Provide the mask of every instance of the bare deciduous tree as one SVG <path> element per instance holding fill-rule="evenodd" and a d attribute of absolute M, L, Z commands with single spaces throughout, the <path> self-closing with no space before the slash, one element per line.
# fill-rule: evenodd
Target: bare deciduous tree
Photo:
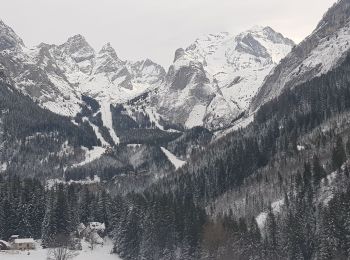
<path fill-rule="evenodd" d="M 88 241 L 90 245 L 91 250 L 94 250 L 95 245 L 98 244 L 98 235 L 96 231 L 92 230 L 88 233 L 88 234 L 86 238 Z"/>
<path fill-rule="evenodd" d="M 79 254 L 75 251 L 71 250 L 67 247 L 63 247 L 65 246 L 62 247 L 52 248 L 48 250 L 48 253 L 47 260 L 69 260 L 73 258 Z"/>
<path fill-rule="evenodd" d="M 47 260 L 69 260 L 73 258 L 79 254 L 76 251 L 71 249 L 71 240 L 69 237 L 63 235 L 59 235 L 55 237 L 55 241 L 56 247 L 52 248 L 51 247 L 48 251 Z"/>

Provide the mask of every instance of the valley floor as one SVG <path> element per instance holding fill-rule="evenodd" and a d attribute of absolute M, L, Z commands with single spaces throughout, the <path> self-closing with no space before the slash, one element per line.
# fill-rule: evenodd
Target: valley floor
<path fill-rule="evenodd" d="M 71 260 L 96 260 L 100 259 L 107 260 L 122 260 L 115 254 L 110 254 L 113 246 L 111 240 L 105 240 L 105 244 L 102 246 L 98 245 L 97 244 L 93 251 L 89 248 L 87 243 L 82 241 L 82 245 L 83 249 L 81 251 L 77 251 L 77 255 Z M 47 260 L 47 255 L 48 249 L 42 249 L 39 243 L 36 244 L 36 250 L 26 251 L 11 250 L 5 251 L 0 251 L 0 259 L 3 260 Z"/>

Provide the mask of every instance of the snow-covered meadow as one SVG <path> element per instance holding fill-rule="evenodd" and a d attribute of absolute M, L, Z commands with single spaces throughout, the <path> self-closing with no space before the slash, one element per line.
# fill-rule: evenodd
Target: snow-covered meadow
<path fill-rule="evenodd" d="M 112 241 L 106 238 L 104 245 L 96 245 L 92 251 L 86 242 L 82 240 L 82 250 L 76 252 L 76 256 L 73 257 L 72 260 L 99 260 L 97 259 L 106 260 L 122 260 L 115 254 L 111 254 L 112 246 L 113 248 Z M 48 253 L 48 249 L 42 249 L 38 241 L 36 244 L 36 250 L 26 251 L 10 250 L 4 251 L 0 251 L 0 259 L 3 260 L 46 260 Z"/>

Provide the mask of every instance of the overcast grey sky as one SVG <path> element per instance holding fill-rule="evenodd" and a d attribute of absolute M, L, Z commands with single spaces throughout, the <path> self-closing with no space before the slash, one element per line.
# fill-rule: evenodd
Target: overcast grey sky
<path fill-rule="evenodd" d="M 0 19 L 12 27 L 28 46 L 36 45 L 42 42 L 59 44 L 64 42 L 68 37 L 79 33 L 85 36 L 88 42 L 97 50 L 107 42 L 111 43 L 121 58 L 134 60 L 149 58 L 167 67 L 172 61 L 175 50 L 180 47 L 186 47 L 198 37 L 204 34 L 226 31 L 234 33 L 238 33 L 255 25 L 267 25 L 298 42 L 311 33 L 324 13 L 337 0 L 204 0 L 1 0 Z"/>

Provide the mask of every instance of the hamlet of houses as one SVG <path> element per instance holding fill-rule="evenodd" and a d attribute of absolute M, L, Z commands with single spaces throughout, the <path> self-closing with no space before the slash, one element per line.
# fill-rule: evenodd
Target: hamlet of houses
<path fill-rule="evenodd" d="M 105 235 L 105 224 L 97 222 L 91 222 L 86 226 L 82 223 L 78 226 L 76 234 L 71 234 L 78 239 L 84 239 L 91 243 L 91 247 L 93 247 L 93 244 L 103 244 L 104 242 L 103 238 Z M 0 251 L 3 250 L 35 250 L 35 240 L 32 238 L 22 238 L 18 235 L 12 235 L 7 241 L 3 240 L 0 240 Z"/>

